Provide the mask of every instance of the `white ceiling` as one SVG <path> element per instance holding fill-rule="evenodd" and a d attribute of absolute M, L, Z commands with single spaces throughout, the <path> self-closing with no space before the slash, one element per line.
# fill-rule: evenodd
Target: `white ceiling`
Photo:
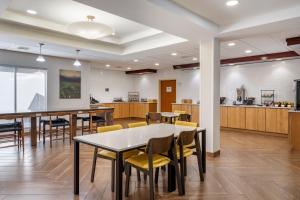
<path fill-rule="evenodd" d="M 197 14 L 206 18 L 222 26 L 229 25 L 248 18 L 257 16 L 262 15 L 276 11 L 294 7 L 296 6 L 300 6 L 300 0 L 239 0 L 239 5 L 235 7 L 227 7 L 225 3 L 229 0 L 171 0 L 187 9 L 192 11 Z"/>
<path fill-rule="evenodd" d="M 247 24 L 248 28 L 242 28 L 240 22 L 271 12 L 277 12 L 282 9 L 289 9 L 292 5 L 294 9 L 300 2 L 299 0 L 240 0 L 238 7 L 230 8 L 225 6 L 225 0 L 147 0 L 143 1 L 137 0 L 126 0 L 126 5 L 117 0 L 78 0 L 74 1 L 68 0 L 11 0 L 5 9 L 4 3 L 0 7 L 5 12 L 0 13 L 0 49 L 26 52 L 38 54 L 38 41 L 46 44 L 43 50 L 44 55 L 72 58 L 76 58 L 75 49 L 82 49 L 78 58 L 95 62 L 97 66 L 104 68 L 106 64 L 110 64 L 110 69 L 125 70 L 129 67 L 133 69 L 150 68 L 159 69 L 169 67 L 173 65 L 195 62 L 191 59 L 199 55 L 198 44 L 195 39 L 199 40 L 204 38 L 209 34 L 218 34 L 221 40 L 221 59 L 287 51 L 292 50 L 286 46 L 285 38 L 300 36 L 300 12 L 293 17 L 289 16 L 279 16 L 282 22 L 290 26 L 282 28 L 274 20 L 264 25 L 264 30 L 256 24 L 264 19 Z M 94 15 L 97 21 L 113 27 L 116 31 L 116 36 L 112 36 L 93 41 L 71 36 L 66 29 L 67 25 L 72 22 L 84 20 L 86 15 Z M 26 13 L 26 9 L 32 9 L 38 12 L 37 16 L 32 16 Z M 276 28 L 269 31 L 265 31 L 271 23 Z M 235 42 L 237 46 L 231 47 L 227 46 L 228 42 Z M 246 49 L 252 49 L 252 54 L 244 54 Z M 178 56 L 171 56 L 171 52 L 177 52 Z M 19 47 L 28 47 L 28 50 L 20 50 Z M 250 24 L 255 31 L 248 31 Z M 81 1 L 91 6 L 83 5 Z M 154 66 L 157 61 L 160 66 Z M 132 61 L 137 58 L 139 62 Z M 227 30 L 225 35 L 223 30 Z M 183 37 L 191 41 L 186 41 Z"/>

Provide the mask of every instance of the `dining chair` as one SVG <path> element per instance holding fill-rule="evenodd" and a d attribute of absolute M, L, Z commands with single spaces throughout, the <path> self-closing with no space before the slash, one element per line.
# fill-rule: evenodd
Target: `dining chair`
<path fill-rule="evenodd" d="M 104 150 L 98 151 L 98 149 L 99 148 L 95 147 L 94 152 L 91 177 L 91 182 L 94 182 L 95 173 L 97 158 L 103 158 L 101 159 L 111 160 L 112 164 L 111 175 L 111 191 L 114 192 L 115 184 L 115 178 L 116 160 L 116 156 L 115 152 Z M 107 132 L 113 131 L 120 130 L 123 128 L 122 125 L 118 124 L 116 125 L 107 126 L 99 127 L 97 128 L 97 132 L 100 134 L 110 134 Z M 140 154 L 138 153 L 141 152 L 137 150 L 133 150 L 131 151 L 125 152 L 123 155 L 124 160 L 134 155 Z M 139 177 L 139 173 L 138 171 L 138 175 Z"/>
<path fill-rule="evenodd" d="M 2 146 L 1 147 L 1 148 L 5 147 L 18 146 L 18 151 L 22 146 L 23 152 L 24 150 L 24 127 L 23 116 L 19 116 L 17 115 L 15 116 L 5 116 L 0 118 L 1 121 L 5 121 L 5 122 L 0 124 L 0 144 L 5 143 L 14 143 L 14 145 Z"/>
<path fill-rule="evenodd" d="M 174 110 L 173 112 L 177 114 L 186 114 L 186 111 L 180 110 Z"/>
<path fill-rule="evenodd" d="M 191 115 L 186 113 L 184 114 L 180 114 L 177 120 L 181 121 L 185 121 L 190 122 L 191 120 Z"/>
<path fill-rule="evenodd" d="M 134 123 L 130 123 L 128 124 L 128 128 L 132 128 L 146 126 L 148 125 L 147 122 L 138 122 Z"/>
<path fill-rule="evenodd" d="M 105 119 L 104 117 L 100 116 L 99 117 L 95 111 L 87 112 L 88 116 L 84 116 L 80 117 L 81 121 L 81 133 L 83 136 L 84 132 L 89 132 L 87 133 L 92 134 L 96 130 L 99 125 L 105 125 L 106 120 Z M 85 125 L 85 122 L 89 123 L 87 124 L 89 125 Z"/>
<path fill-rule="evenodd" d="M 165 137 L 157 138 L 153 138 L 149 140 L 146 148 L 146 152 L 138 155 L 133 156 L 125 160 L 125 172 L 126 176 L 125 195 L 127 198 L 129 195 L 129 187 L 131 172 L 131 167 L 138 169 L 143 172 L 149 176 L 149 184 L 150 188 L 149 193 L 150 200 L 154 200 L 154 190 L 153 171 L 158 168 L 170 164 L 174 165 L 175 169 L 179 195 L 183 194 L 181 181 L 178 163 L 176 155 L 174 135 L 172 135 Z M 161 155 L 166 152 L 168 152 L 168 156 Z"/>
<path fill-rule="evenodd" d="M 161 113 L 153 112 L 149 112 L 146 116 L 146 120 L 148 125 L 152 123 L 161 123 L 162 121 L 162 117 Z"/>
<path fill-rule="evenodd" d="M 48 134 L 50 141 L 50 148 L 52 148 L 53 135 L 55 132 L 55 140 L 56 140 L 60 139 L 58 138 L 61 132 L 63 143 L 65 140 L 65 135 L 68 134 L 69 136 L 69 143 L 71 144 L 73 137 L 71 134 L 70 127 L 70 123 L 71 115 L 70 113 L 62 112 L 55 112 L 51 113 L 42 113 L 40 121 L 43 127 L 42 133 L 43 135 L 43 144 L 45 144 L 46 138 Z M 48 126 L 48 131 L 47 129 Z"/>

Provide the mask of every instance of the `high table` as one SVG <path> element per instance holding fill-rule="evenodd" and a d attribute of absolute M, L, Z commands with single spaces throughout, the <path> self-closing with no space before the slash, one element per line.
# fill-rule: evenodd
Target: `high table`
<path fill-rule="evenodd" d="M 81 136 L 74 137 L 74 194 L 77 195 L 79 194 L 79 165 L 80 143 L 82 143 L 95 147 L 111 151 L 116 153 L 116 193 L 115 200 L 122 200 L 123 160 L 123 153 L 131 150 L 140 148 L 146 146 L 149 139 L 159 137 L 165 137 L 174 134 L 176 138 L 180 132 L 185 131 L 190 131 L 196 129 L 192 127 L 183 126 L 179 126 L 171 124 L 166 124 L 163 123 L 159 124 L 154 124 L 146 126 L 133 128 L 123 129 L 110 132 L 106 134 L 93 134 Z M 197 132 L 202 134 L 201 140 L 202 156 L 202 164 L 203 170 L 205 173 L 206 165 L 206 129 L 202 128 L 197 128 Z M 170 192 L 175 190 L 176 188 L 175 170 L 170 166 L 168 168 L 168 191 Z"/>
<path fill-rule="evenodd" d="M 77 114 L 92 112 L 94 112 L 97 114 L 104 114 L 107 124 L 111 124 L 112 122 L 112 114 L 114 110 L 114 108 L 104 107 L 87 107 L 85 108 L 78 108 L 60 109 L 42 110 L 36 111 L 16 112 L 4 113 L 0 113 L 0 117 L 13 116 L 21 116 L 25 118 L 30 118 L 31 128 L 30 132 L 31 134 L 31 144 L 32 146 L 36 146 L 37 140 L 37 121 L 36 119 L 42 115 L 60 112 L 61 113 L 65 113 L 71 115 L 70 123 L 70 127 L 71 135 L 74 136 L 76 135 L 77 123 Z"/>

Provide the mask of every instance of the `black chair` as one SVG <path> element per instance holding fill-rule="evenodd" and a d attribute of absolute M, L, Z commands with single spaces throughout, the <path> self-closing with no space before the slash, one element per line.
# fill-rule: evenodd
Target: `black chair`
<path fill-rule="evenodd" d="M 69 113 L 56 112 L 54 113 L 47 113 L 42 116 L 47 117 L 47 119 L 45 119 L 41 118 L 41 122 L 43 127 L 43 132 L 42 130 L 43 136 L 43 144 L 45 144 L 46 136 L 48 135 L 50 139 L 50 146 L 52 149 L 53 133 L 55 133 L 56 137 L 57 140 L 59 135 L 61 133 L 63 141 L 64 143 L 65 139 L 65 135 L 69 133 L 69 138 L 70 144 L 71 144 L 73 136 L 71 134 L 70 128 L 70 124 L 69 120 L 68 120 L 63 117 L 68 117 L 70 120 L 71 116 Z M 46 129 L 48 125 L 49 129 L 47 131 Z M 55 128 L 55 130 L 52 129 Z"/>
<path fill-rule="evenodd" d="M 82 122 L 81 127 L 81 131 L 83 136 L 84 132 L 92 133 L 96 130 L 99 125 L 105 125 L 106 122 L 105 117 L 101 116 L 98 116 L 96 112 L 89 112 L 88 115 L 90 116 L 86 116 L 80 117 Z M 85 127 L 85 122 L 88 122 L 88 125 L 86 126 Z M 95 124 L 96 126 L 93 125 Z"/>
<path fill-rule="evenodd" d="M 22 148 L 24 152 L 24 137 L 23 116 L 4 116 L 6 117 L 1 117 L 0 120 L 11 121 L 9 122 L 8 122 L 0 124 L 0 143 L 14 143 L 14 145 L 10 145 L 4 147 L 17 146 L 18 146 L 18 149 L 22 147 Z"/>
<path fill-rule="evenodd" d="M 179 121 L 185 121 L 190 122 L 191 120 L 191 115 L 189 114 L 180 114 L 178 118 Z"/>
<path fill-rule="evenodd" d="M 161 123 L 162 121 L 162 117 L 161 113 L 153 112 L 149 112 L 146 116 L 146 121 L 148 125 L 152 123 Z"/>

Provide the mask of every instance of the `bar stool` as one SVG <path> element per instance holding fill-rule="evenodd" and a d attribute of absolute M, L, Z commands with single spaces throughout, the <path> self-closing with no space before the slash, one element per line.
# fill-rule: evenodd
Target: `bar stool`
<path fill-rule="evenodd" d="M 50 141 L 50 147 L 52 148 L 53 134 L 54 132 L 57 140 L 60 132 L 61 133 L 63 141 L 64 143 L 65 139 L 65 134 L 68 134 L 69 132 L 69 138 L 70 144 L 71 144 L 73 136 L 71 135 L 70 126 L 70 122 L 68 121 L 71 119 L 71 115 L 70 113 L 60 112 L 56 112 L 52 113 L 48 113 L 42 114 L 41 118 L 41 122 L 43 127 L 42 135 L 43 133 L 43 144 L 45 144 L 45 142 L 47 134 L 49 135 Z M 48 125 L 49 129 L 47 131 L 46 129 Z M 68 120 L 64 118 L 67 117 L 68 117 L 69 120 Z M 54 131 L 53 128 L 56 128 Z"/>
<path fill-rule="evenodd" d="M 23 116 L 16 115 L 14 116 L 5 116 L 0 118 L 0 120 L 11 121 L 9 122 L 8 122 L 0 124 L 0 143 L 10 143 L 14 142 L 14 145 L 9 145 L 4 147 L 18 146 L 18 149 L 22 148 L 24 152 L 24 127 Z"/>

